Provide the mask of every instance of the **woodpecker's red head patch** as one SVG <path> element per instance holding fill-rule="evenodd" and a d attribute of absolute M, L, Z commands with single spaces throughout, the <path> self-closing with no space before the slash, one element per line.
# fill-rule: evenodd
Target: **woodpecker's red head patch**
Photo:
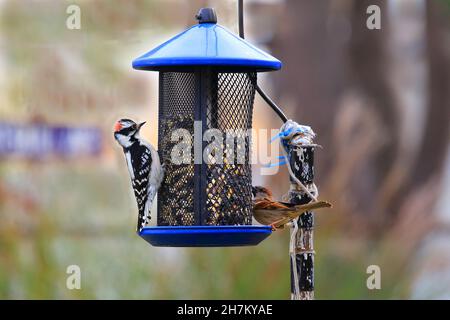
<path fill-rule="evenodd" d="M 114 126 L 114 132 L 117 132 L 121 130 L 122 128 L 122 126 L 120 122 L 118 121 L 117 121 Z"/>

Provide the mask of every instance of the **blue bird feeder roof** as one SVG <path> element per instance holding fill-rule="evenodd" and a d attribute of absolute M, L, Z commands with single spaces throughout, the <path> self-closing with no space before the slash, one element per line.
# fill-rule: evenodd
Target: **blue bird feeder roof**
<path fill-rule="evenodd" d="M 221 70 L 244 70 L 261 72 L 277 70 L 281 68 L 282 64 L 278 59 L 259 49 L 243 39 L 237 36 L 222 26 L 215 23 L 200 23 L 179 34 L 145 54 L 133 60 L 132 64 L 133 68 L 143 70 L 180 70 L 191 67 L 208 66 L 216 67 Z"/>

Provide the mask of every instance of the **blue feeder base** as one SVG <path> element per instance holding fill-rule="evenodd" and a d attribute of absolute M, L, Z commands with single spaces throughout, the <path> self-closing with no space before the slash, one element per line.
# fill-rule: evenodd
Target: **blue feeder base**
<path fill-rule="evenodd" d="M 271 226 L 258 226 L 242 225 L 240 226 L 159 226 L 143 228 L 138 234 L 153 246 L 164 247 L 216 247 L 239 246 L 253 246 L 258 244 L 272 233 Z"/>

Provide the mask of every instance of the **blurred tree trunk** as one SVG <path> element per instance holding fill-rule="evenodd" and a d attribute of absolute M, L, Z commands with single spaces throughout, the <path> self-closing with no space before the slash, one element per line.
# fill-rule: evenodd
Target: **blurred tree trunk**
<path fill-rule="evenodd" d="M 396 152 L 398 148 L 398 115 L 396 111 L 394 98 L 388 82 L 388 75 L 389 61 L 387 56 L 386 45 L 388 38 L 389 27 L 388 17 L 386 13 L 386 1 L 360 0 L 354 1 L 351 15 L 352 27 L 352 38 L 350 42 L 349 53 L 351 74 L 352 78 L 352 85 L 365 94 L 372 103 L 368 103 L 368 107 L 375 107 L 375 111 L 378 115 L 382 125 L 382 134 L 390 138 L 378 149 L 374 158 L 374 162 L 376 181 L 373 186 L 376 190 L 392 164 Z M 371 5 L 378 5 L 381 9 L 381 30 L 371 30 L 366 27 L 366 21 L 368 17 L 365 10 Z"/>
<path fill-rule="evenodd" d="M 377 151 L 375 156 L 358 169 L 365 173 L 359 176 L 356 168 L 353 173 L 356 179 L 348 178 L 350 186 L 340 185 L 337 189 L 345 187 L 362 211 L 371 211 L 375 209 L 373 196 L 392 162 L 397 148 L 396 130 L 397 116 L 395 111 L 394 100 L 387 82 L 385 71 L 388 67 L 385 51 L 385 41 L 388 30 L 384 1 L 301 1 L 287 0 L 283 15 L 280 19 L 280 27 L 272 44 L 273 53 L 283 61 L 284 69 L 277 75 L 281 78 L 276 82 L 276 88 L 280 101 L 291 117 L 301 123 L 311 125 L 318 134 L 317 142 L 324 146 L 324 151 L 318 153 L 316 166 L 319 185 L 326 185 L 337 159 L 340 146 L 336 146 L 336 138 L 333 130 L 334 122 L 340 111 L 341 101 L 349 88 L 363 98 L 364 107 L 374 108 L 373 112 L 383 125 L 383 134 L 389 137 Z M 378 4 L 382 10 L 382 30 L 370 30 L 366 28 L 366 9 L 371 4 Z"/>
<path fill-rule="evenodd" d="M 446 156 L 450 134 L 450 48 L 449 44 L 450 34 L 450 6 L 445 7 L 441 1 L 426 1 L 427 9 L 427 37 L 429 69 L 429 95 L 424 138 L 413 170 L 414 176 L 410 176 L 410 182 L 408 185 L 412 188 L 416 185 L 415 181 L 426 181 L 432 177 L 439 175 L 443 168 Z"/>
<path fill-rule="evenodd" d="M 421 58 L 429 71 L 427 79 L 411 79 L 410 81 L 427 81 L 428 95 L 425 99 L 423 128 L 417 128 L 421 133 L 412 152 L 407 154 L 408 166 L 405 162 L 405 150 L 402 128 L 406 113 L 411 111 L 393 87 L 391 69 L 395 61 L 389 53 L 390 27 L 387 2 L 379 0 L 306 1 L 287 0 L 278 22 L 278 28 L 270 44 L 273 54 L 284 62 L 283 70 L 274 74 L 275 98 L 283 106 L 290 117 L 301 123 L 311 125 L 318 134 L 317 142 L 324 146 L 324 150 L 317 154 L 317 180 L 324 196 L 331 197 L 344 212 L 361 212 L 378 230 L 394 222 L 397 215 L 419 188 L 442 172 L 448 144 L 450 111 L 450 50 L 448 44 L 450 26 L 448 13 L 441 1 L 426 1 L 426 40 L 427 52 Z M 370 30 L 366 28 L 367 7 L 374 4 L 381 8 L 381 30 Z M 413 131 L 416 124 L 405 122 Z M 402 30 L 405 34 L 411 30 Z"/>
<path fill-rule="evenodd" d="M 386 222 L 386 214 L 390 214 L 389 205 L 380 208 L 378 193 L 383 185 L 384 180 L 393 166 L 399 147 L 399 116 L 395 98 L 389 83 L 389 77 L 390 61 L 387 51 L 390 29 L 386 1 L 356 0 L 352 2 L 351 16 L 352 36 L 349 43 L 350 75 L 350 83 L 360 95 L 363 107 L 372 109 L 370 114 L 374 116 L 377 128 L 376 133 L 372 135 L 371 154 L 365 159 L 360 159 L 366 162 L 361 165 L 361 170 L 355 172 L 348 192 L 358 199 L 357 206 L 361 211 L 372 215 L 377 224 Z M 365 12 L 370 5 L 378 5 L 381 9 L 381 30 L 370 30 L 365 26 L 369 15 Z"/>
<path fill-rule="evenodd" d="M 428 71 L 428 82 L 427 89 L 428 93 L 424 118 L 423 133 L 415 154 L 412 160 L 412 164 L 397 193 L 392 196 L 390 206 L 394 212 L 406 204 L 424 185 L 433 185 L 434 193 L 431 199 L 436 201 L 439 191 L 440 177 L 444 169 L 450 133 L 450 48 L 447 43 L 450 36 L 450 25 L 449 20 L 450 8 L 445 6 L 443 1 L 426 1 L 426 51 Z"/>
<path fill-rule="evenodd" d="M 287 0 L 283 11 L 278 19 L 278 29 L 275 33 L 270 45 L 273 54 L 283 62 L 282 70 L 274 74 L 275 98 L 285 110 L 288 116 L 301 123 L 311 125 L 320 136 L 320 143 L 326 147 L 331 144 L 330 118 L 333 118 L 336 111 L 335 105 L 346 85 L 345 68 L 345 45 L 349 24 L 337 18 L 329 17 L 329 9 L 333 1 L 309 1 Z M 321 176 L 325 176 L 331 164 L 332 158 L 324 152 L 320 152 L 317 172 L 319 181 Z M 341 31 L 345 34 L 336 36 Z"/>

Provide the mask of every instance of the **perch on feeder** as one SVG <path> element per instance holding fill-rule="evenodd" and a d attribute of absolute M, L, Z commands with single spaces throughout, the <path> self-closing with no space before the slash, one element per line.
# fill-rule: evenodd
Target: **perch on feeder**
<path fill-rule="evenodd" d="M 157 226 L 145 228 L 138 234 L 154 246 L 233 246 L 256 245 L 272 233 L 269 226 L 252 226 L 252 202 L 250 152 L 250 137 L 246 134 L 252 126 L 252 114 L 258 72 L 273 71 L 281 68 L 281 62 L 237 36 L 218 24 L 214 9 L 202 8 L 196 18 L 199 23 L 133 61 L 134 69 L 159 71 L 159 108 L 158 147 L 162 163 L 165 167 L 165 177 L 158 194 Z M 239 163 L 204 161 L 203 155 L 207 145 L 202 136 L 209 129 L 215 129 L 224 134 L 234 129 L 237 138 L 245 143 L 235 146 L 234 140 L 230 143 L 228 139 L 220 144 L 223 154 L 235 156 L 239 152 L 245 159 Z M 171 136 L 179 128 L 195 143 L 188 148 L 192 151 L 180 164 L 172 162 L 172 154 L 179 141 Z"/>

